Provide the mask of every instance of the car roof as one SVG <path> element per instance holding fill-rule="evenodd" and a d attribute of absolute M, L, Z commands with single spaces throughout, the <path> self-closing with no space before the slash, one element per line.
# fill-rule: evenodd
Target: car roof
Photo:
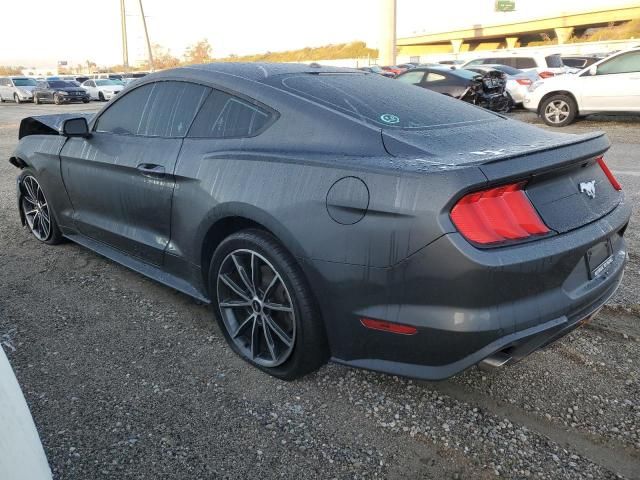
<path fill-rule="evenodd" d="M 318 64 L 295 64 L 273 63 L 230 63 L 216 62 L 218 63 L 201 64 L 188 66 L 170 70 L 164 72 L 170 72 L 196 70 L 219 73 L 240 77 L 247 80 L 260 81 L 272 76 L 278 75 L 310 73 L 316 74 L 331 73 L 355 73 L 362 74 L 362 71 L 356 69 L 322 66 Z"/>

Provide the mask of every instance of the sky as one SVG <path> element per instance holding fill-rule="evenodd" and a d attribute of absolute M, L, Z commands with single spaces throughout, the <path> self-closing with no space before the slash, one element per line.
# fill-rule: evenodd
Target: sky
<path fill-rule="evenodd" d="M 362 40 L 377 48 L 379 19 L 379 0 L 325 0 L 319 1 L 297 0 L 143 0 L 151 42 L 169 48 L 173 55 L 182 56 L 186 47 L 205 38 L 212 44 L 214 57 L 276 51 Z M 57 6 L 51 15 L 13 15 L 4 20 L 0 29 L 0 65 L 21 65 L 29 67 L 49 67 L 64 59 L 73 65 L 90 60 L 102 66 L 121 63 L 120 0 L 67 0 L 53 3 Z M 582 11 L 640 2 L 628 0 L 516 0 L 516 13 L 494 13 L 494 0 L 398 0 L 397 33 L 399 37 L 425 32 L 443 31 L 476 24 L 496 23 L 572 11 Z M 145 57 L 146 51 L 138 0 L 126 0 L 130 63 Z M 29 0 L 29 12 L 51 11 L 52 0 Z M 65 18 L 64 11 L 81 12 Z"/>

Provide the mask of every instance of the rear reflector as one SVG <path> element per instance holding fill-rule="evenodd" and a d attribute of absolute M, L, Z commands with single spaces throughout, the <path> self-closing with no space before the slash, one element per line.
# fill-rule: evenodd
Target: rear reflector
<path fill-rule="evenodd" d="M 385 321 L 367 318 L 361 318 L 360 320 L 363 326 L 370 329 L 405 335 L 413 335 L 417 333 L 417 329 L 414 327 L 394 323 Z"/>
<path fill-rule="evenodd" d="M 549 78 L 554 76 L 556 75 L 552 72 L 548 71 L 544 71 L 539 73 L 539 76 L 543 79 Z"/>
<path fill-rule="evenodd" d="M 550 232 L 549 228 L 545 225 L 524 192 L 525 182 L 520 182 L 469 194 L 458 201 L 451 211 L 451 219 L 462 235 L 472 242 L 479 244 L 489 244 L 526 239 L 533 236 L 546 234 Z"/>
<path fill-rule="evenodd" d="M 608 167 L 605 162 L 603 157 L 598 157 L 597 161 L 599 165 L 605 174 L 615 190 L 620 191 L 622 190 L 622 187 Z"/>
<path fill-rule="evenodd" d="M 516 79 L 517 83 L 521 84 L 519 85 L 524 85 L 528 86 L 532 84 L 532 81 L 529 79 Z"/>

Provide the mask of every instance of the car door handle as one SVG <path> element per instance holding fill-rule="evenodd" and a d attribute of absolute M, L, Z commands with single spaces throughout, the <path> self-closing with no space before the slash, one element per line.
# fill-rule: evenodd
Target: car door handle
<path fill-rule="evenodd" d="M 143 163 L 136 166 L 137 169 L 142 175 L 153 178 L 159 178 L 164 177 L 165 173 L 165 168 L 160 165 L 147 163 Z"/>

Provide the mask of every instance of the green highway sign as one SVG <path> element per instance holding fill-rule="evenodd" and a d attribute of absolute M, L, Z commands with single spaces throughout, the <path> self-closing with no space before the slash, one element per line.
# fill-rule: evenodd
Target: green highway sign
<path fill-rule="evenodd" d="M 515 11 L 515 0 L 496 0 L 495 5 L 495 11 L 498 12 L 508 12 Z"/>

